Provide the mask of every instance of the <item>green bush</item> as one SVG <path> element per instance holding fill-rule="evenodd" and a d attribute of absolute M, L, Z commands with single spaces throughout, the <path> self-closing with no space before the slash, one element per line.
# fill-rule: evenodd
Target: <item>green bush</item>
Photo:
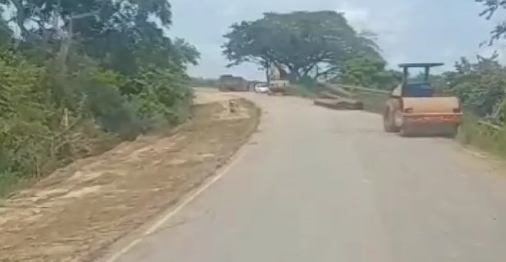
<path fill-rule="evenodd" d="M 503 145 L 506 145 L 506 129 L 502 127 L 498 129 L 494 126 L 488 125 L 483 122 L 480 122 L 479 118 L 470 114 L 466 114 L 464 121 L 460 128 L 459 133 L 458 139 L 461 143 L 475 146 L 481 149 L 495 154 L 502 157 L 506 157 L 506 147 Z"/>
<path fill-rule="evenodd" d="M 309 98 L 314 98 L 316 97 L 316 93 L 314 89 L 313 88 L 300 85 L 290 85 L 287 90 L 289 95 L 300 96 L 300 97 Z"/>
<path fill-rule="evenodd" d="M 315 98 L 317 94 L 317 88 L 316 90 L 317 83 L 315 80 L 309 77 L 303 77 L 298 81 L 294 83 L 291 84 L 288 88 L 288 94 L 307 98 Z"/>
<path fill-rule="evenodd" d="M 33 65 L 24 60 L 12 55 L 12 53 L 3 51 L 0 55 L 0 106 L 0 174 L 18 176 L 37 174 L 41 165 L 45 160 L 43 156 L 47 155 L 52 136 L 50 122 L 55 112 L 55 105 L 51 101 L 50 95 L 47 89 L 39 84 L 43 82 L 44 74 L 43 68 Z M 2 180 L 10 180 L 7 178 L 0 178 Z"/>

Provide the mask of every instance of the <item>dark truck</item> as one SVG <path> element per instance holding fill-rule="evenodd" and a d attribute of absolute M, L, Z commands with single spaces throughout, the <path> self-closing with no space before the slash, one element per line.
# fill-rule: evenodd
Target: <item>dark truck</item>
<path fill-rule="evenodd" d="M 229 91 L 248 91 L 248 83 L 244 78 L 231 75 L 221 75 L 219 79 L 219 90 L 224 92 Z"/>

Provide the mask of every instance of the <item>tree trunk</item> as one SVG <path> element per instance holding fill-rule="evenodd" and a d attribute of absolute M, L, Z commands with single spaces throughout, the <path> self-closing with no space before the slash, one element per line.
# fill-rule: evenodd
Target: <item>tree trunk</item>
<path fill-rule="evenodd" d="M 271 75 L 270 68 L 270 64 L 267 60 L 264 64 L 265 72 L 265 74 L 267 86 L 270 86 L 270 73 Z"/>

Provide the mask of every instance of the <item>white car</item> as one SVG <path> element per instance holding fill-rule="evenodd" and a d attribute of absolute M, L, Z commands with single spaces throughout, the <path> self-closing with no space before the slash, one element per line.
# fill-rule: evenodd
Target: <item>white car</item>
<path fill-rule="evenodd" d="M 256 85 L 254 89 L 256 91 L 254 92 L 261 93 L 267 93 L 269 91 L 269 87 L 265 85 L 261 84 L 257 85 Z"/>

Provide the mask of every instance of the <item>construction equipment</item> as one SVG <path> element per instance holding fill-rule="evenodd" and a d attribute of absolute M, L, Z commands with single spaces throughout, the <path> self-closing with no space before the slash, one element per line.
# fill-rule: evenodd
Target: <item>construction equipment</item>
<path fill-rule="evenodd" d="M 462 121 L 462 115 L 460 102 L 457 97 L 436 97 L 434 87 L 429 83 L 430 68 L 444 65 L 441 63 L 408 63 L 398 65 L 403 71 L 403 78 L 401 84 L 394 88 L 389 99 L 385 105 L 383 115 L 384 130 L 387 132 L 398 132 L 401 136 L 420 135 L 440 135 L 454 137 L 457 133 L 458 127 Z M 423 68 L 424 70 L 421 81 L 414 81 L 410 79 L 409 72 L 409 68 Z"/>
<path fill-rule="evenodd" d="M 287 94 L 287 89 L 289 86 L 289 82 L 287 78 L 286 70 L 285 70 L 279 66 L 277 66 L 273 64 L 270 69 L 269 82 L 269 89 L 268 93 L 269 95 L 273 95 L 278 94 L 283 95 Z"/>
<path fill-rule="evenodd" d="M 241 77 L 237 77 L 232 75 L 221 75 L 219 79 L 219 90 L 224 92 L 231 91 L 248 91 L 248 82 Z"/>

